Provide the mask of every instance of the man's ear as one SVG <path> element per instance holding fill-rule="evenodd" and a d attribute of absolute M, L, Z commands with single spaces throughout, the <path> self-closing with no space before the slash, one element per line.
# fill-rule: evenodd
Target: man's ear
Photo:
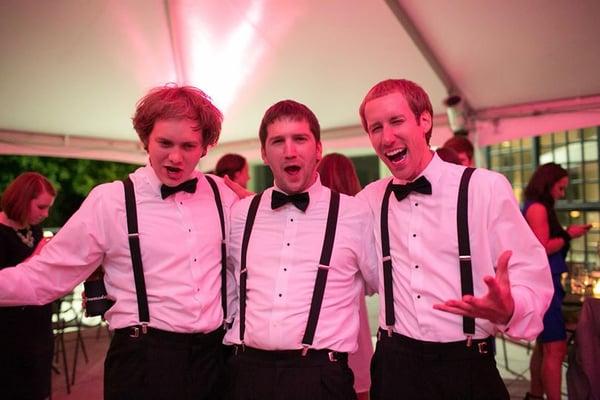
<path fill-rule="evenodd" d="M 269 165 L 266 155 L 264 146 L 261 146 L 261 157 L 263 161 L 264 165 Z"/>
<path fill-rule="evenodd" d="M 432 127 L 432 118 L 431 114 L 427 111 L 423 111 L 420 116 L 419 119 L 419 125 L 423 127 L 423 130 L 425 133 L 430 131 Z"/>
<path fill-rule="evenodd" d="M 316 143 L 316 152 L 317 158 L 316 156 L 317 162 L 320 162 L 322 158 L 322 145 L 320 141 Z"/>

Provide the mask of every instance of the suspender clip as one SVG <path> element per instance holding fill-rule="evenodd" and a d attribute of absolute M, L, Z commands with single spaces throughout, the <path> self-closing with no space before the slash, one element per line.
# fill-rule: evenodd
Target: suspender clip
<path fill-rule="evenodd" d="M 391 256 L 389 255 L 387 256 L 382 257 L 382 262 L 384 263 L 388 261 L 391 261 Z"/>
<path fill-rule="evenodd" d="M 301 354 L 303 357 L 307 355 L 309 349 L 309 345 L 303 344 L 302 347 L 303 347 L 301 353 Z"/>
<path fill-rule="evenodd" d="M 466 347 L 469 347 L 469 349 L 472 345 L 472 335 L 467 335 L 466 343 Z"/>
<path fill-rule="evenodd" d="M 329 265 L 319 264 L 318 268 L 320 269 L 329 270 L 330 268 L 330 266 Z"/>
<path fill-rule="evenodd" d="M 459 255 L 459 261 L 471 261 L 471 255 Z"/>
<path fill-rule="evenodd" d="M 245 268 L 241 270 L 240 273 L 240 274 L 244 274 L 247 273 L 247 268 Z"/>
<path fill-rule="evenodd" d="M 128 237 L 131 238 L 135 238 L 139 237 L 139 233 L 137 232 L 133 232 L 135 233 L 128 233 Z"/>
<path fill-rule="evenodd" d="M 234 355 L 239 355 L 237 354 L 245 351 L 245 344 L 242 340 L 240 345 L 234 345 Z"/>
<path fill-rule="evenodd" d="M 148 323 L 146 322 L 142 322 L 141 326 L 142 328 L 142 332 L 143 334 L 147 334 L 148 330 Z"/>
<path fill-rule="evenodd" d="M 387 330 L 388 337 L 392 337 L 393 333 L 393 326 L 389 325 L 388 325 L 386 330 Z"/>

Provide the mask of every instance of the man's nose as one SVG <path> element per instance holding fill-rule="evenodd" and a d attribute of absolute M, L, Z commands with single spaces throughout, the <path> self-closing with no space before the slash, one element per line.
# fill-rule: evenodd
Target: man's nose
<path fill-rule="evenodd" d="M 392 128 L 388 125 L 387 125 L 383 127 L 382 136 L 382 140 L 383 144 L 388 145 L 394 142 L 395 136 Z"/>
<path fill-rule="evenodd" d="M 182 160 L 181 152 L 179 149 L 175 148 L 169 152 L 169 160 L 172 161 L 178 162 Z"/>
<path fill-rule="evenodd" d="M 287 157 L 292 157 L 296 155 L 297 151 L 296 146 L 293 142 L 294 141 L 286 141 L 285 145 L 284 146 L 284 155 Z"/>

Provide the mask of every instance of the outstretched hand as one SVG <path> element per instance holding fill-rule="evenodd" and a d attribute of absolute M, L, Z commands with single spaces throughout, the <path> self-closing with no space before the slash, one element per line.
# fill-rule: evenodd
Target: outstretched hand
<path fill-rule="evenodd" d="M 514 301 L 511 293 L 509 276 L 508 271 L 508 262 L 512 254 L 512 251 L 505 251 L 498 258 L 496 273 L 495 277 L 489 276 L 484 277 L 484 283 L 488 286 L 488 291 L 484 297 L 475 297 L 471 295 L 464 295 L 461 300 L 449 300 L 443 303 L 434 305 L 434 309 L 469 317 L 484 319 L 488 320 L 495 324 L 505 324 L 509 322 L 514 311 Z"/>
<path fill-rule="evenodd" d="M 223 178 L 226 185 L 241 199 L 254 194 L 253 192 L 249 191 L 248 190 L 237 183 L 233 181 L 226 175 Z"/>

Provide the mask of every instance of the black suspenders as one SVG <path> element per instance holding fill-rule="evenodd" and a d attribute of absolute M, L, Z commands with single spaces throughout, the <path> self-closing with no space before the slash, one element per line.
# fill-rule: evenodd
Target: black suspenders
<path fill-rule="evenodd" d="M 457 209 L 457 228 L 459 255 L 459 259 L 461 283 L 461 291 L 463 296 L 468 294 L 474 295 L 471 256 L 469 236 L 468 219 L 468 185 L 475 168 L 466 168 L 462 175 L 459 190 Z M 469 346 L 471 339 L 475 332 L 475 322 L 474 318 L 465 316 L 463 319 L 463 332 L 467 335 L 468 341 Z"/>
<path fill-rule="evenodd" d="M 227 328 L 227 290 L 226 269 L 227 265 L 226 244 L 226 238 L 224 214 L 220 193 L 214 179 L 207 175 L 205 176 L 213 191 L 220 221 L 222 241 L 221 242 L 221 299 L 223 314 L 223 326 Z"/>
<path fill-rule="evenodd" d="M 392 182 L 391 179 L 386 188 L 382 203 L 380 223 L 381 227 L 382 256 L 384 285 L 385 315 L 385 320 L 389 337 L 391 335 L 395 322 L 395 317 L 393 295 L 392 260 L 391 260 L 389 238 L 388 218 L 389 204 L 389 200 L 391 192 Z"/>
<path fill-rule="evenodd" d="M 462 174 L 457 202 L 457 222 L 459 257 L 459 261 L 461 281 L 461 289 L 462 295 L 470 294 L 474 294 L 468 224 L 468 185 L 475 168 L 466 168 Z M 393 179 L 387 185 L 382 201 L 381 216 L 381 231 L 383 274 L 384 284 L 384 298 L 386 311 L 385 320 L 388 335 L 391 336 L 395 322 L 395 314 L 393 296 L 392 263 L 390 253 L 388 218 L 389 201 Z M 469 317 L 463 317 L 463 331 L 466 335 L 468 340 L 470 346 L 471 338 L 475 331 L 475 323 L 473 318 Z"/>
<path fill-rule="evenodd" d="M 241 250 L 240 271 L 240 307 L 239 305 L 240 313 L 240 338 L 242 345 L 244 344 L 246 305 L 247 268 L 246 263 L 248 245 L 252 229 L 262 194 L 262 192 L 253 198 L 249 208 L 244 231 Z"/>
<path fill-rule="evenodd" d="M 339 209 L 339 203 L 340 197 L 339 193 L 331 191 L 331 195 L 325 235 L 316 279 L 311 302 L 311 305 L 304 336 L 302 340 L 303 351 L 302 354 L 306 355 L 308 348 L 312 345 L 322 304 L 330 263 L 335 236 Z"/>
<path fill-rule="evenodd" d="M 309 348 L 313 342 L 324 295 L 336 231 L 339 208 L 340 195 L 332 190 L 329 206 L 326 229 L 323 244 L 318 270 L 312 297 L 310 309 L 304 336 L 302 340 L 302 354 L 306 355 Z M 260 200 L 261 193 L 252 199 L 247 216 L 241 250 L 240 271 L 240 339 L 243 348 L 244 344 L 245 324 L 247 270 L 246 264 L 247 250 L 252 229 Z"/>
<path fill-rule="evenodd" d="M 133 183 L 129 176 L 123 181 L 125 194 L 126 210 L 128 234 L 129 244 L 137 296 L 139 320 L 142 326 L 142 332 L 146 334 L 149 321 L 149 313 L 146 289 L 141 256 L 136 205 L 135 202 L 135 195 Z"/>
<path fill-rule="evenodd" d="M 146 333 L 149 320 L 149 313 L 147 295 L 143 270 L 143 265 L 141 256 L 136 205 L 135 198 L 134 186 L 129 176 L 122 181 L 124 186 L 129 245 L 134 275 L 138 307 L 139 320 L 142 327 L 142 333 Z M 219 216 L 222 236 L 221 247 L 221 296 L 223 312 L 224 326 L 227 316 L 227 296 L 226 273 L 225 223 L 222 203 L 219 191 L 214 179 L 207 175 L 205 176 L 214 193 L 215 201 Z"/>

